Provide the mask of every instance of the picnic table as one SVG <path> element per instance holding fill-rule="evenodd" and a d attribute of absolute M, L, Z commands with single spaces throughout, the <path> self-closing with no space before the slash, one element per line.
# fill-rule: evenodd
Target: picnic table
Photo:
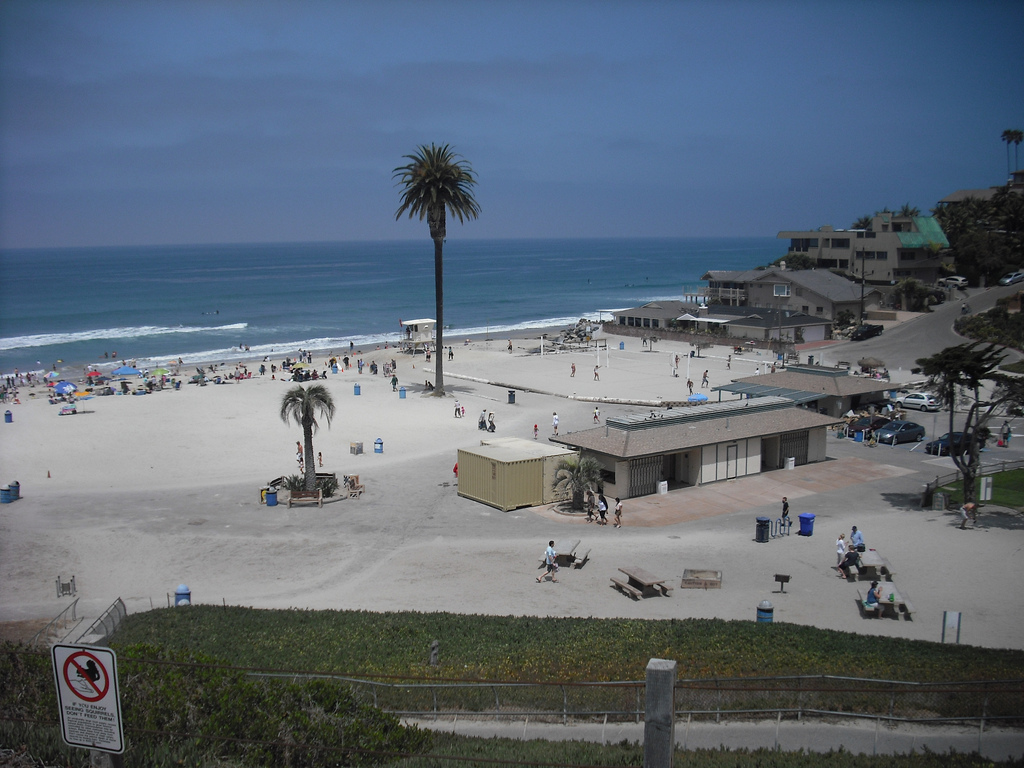
<path fill-rule="evenodd" d="M 901 611 L 906 614 L 907 618 L 911 617 L 914 609 L 908 597 L 899 591 L 895 585 L 891 583 L 879 584 L 881 597 L 878 603 L 878 615 L 889 613 L 894 617 L 898 619 Z M 864 597 L 858 589 L 858 596 L 863 606 Z M 869 610 L 865 606 L 865 611 Z"/>
<path fill-rule="evenodd" d="M 571 565 L 577 561 L 576 551 L 580 544 L 580 540 L 575 540 L 568 539 L 556 541 L 555 550 L 557 555 L 556 560 L 559 566 L 567 566 Z M 544 557 L 539 558 L 542 568 L 546 563 Z M 578 558 L 581 562 L 586 559 L 586 555 L 582 558 Z M 587 555 L 590 555 L 588 549 Z"/>
<path fill-rule="evenodd" d="M 627 577 L 628 581 L 624 582 L 616 577 L 610 577 L 614 587 L 636 599 L 654 595 L 661 595 L 668 596 L 673 590 L 665 585 L 665 579 L 658 578 L 638 566 L 630 566 L 617 569 Z"/>
<path fill-rule="evenodd" d="M 872 580 L 882 581 L 884 575 L 890 582 L 895 574 L 888 561 L 876 549 L 869 549 L 860 554 L 858 569 L 858 575 L 861 577 L 865 576 Z"/>

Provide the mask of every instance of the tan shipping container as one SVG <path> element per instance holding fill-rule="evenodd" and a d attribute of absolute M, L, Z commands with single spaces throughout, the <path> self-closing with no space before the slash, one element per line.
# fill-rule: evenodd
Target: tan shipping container
<path fill-rule="evenodd" d="M 553 503 L 566 498 L 553 490 L 556 473 L 561 460 L 577 455 L 566 448 L 519 438 L 493 438 L 483 440 L 478 447 L 458 450 L 458 495 L 507 511 L 518 508 Z"/>

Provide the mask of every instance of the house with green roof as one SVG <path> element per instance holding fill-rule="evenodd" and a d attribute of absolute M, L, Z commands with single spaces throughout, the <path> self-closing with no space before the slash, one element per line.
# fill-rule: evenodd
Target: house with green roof
<path fill-rule="evenodd" d="M 925 284 L 933 284 L 944 272 L 943 263 L 953 263 L 948 253 L 949 243 L 938 221 L 930 216 L 901 216 L 891 212 L 883 212 L 875 215 L 867 229 L 836 229 L 828 225 L 809 231 L 780 231 L 776 237 L 790 240 L 788 254 L 800 254 L 814 259 L 817 267 L 840 271 L 873 285 L 892 285 L 906 278 L 916 279 Z"/>

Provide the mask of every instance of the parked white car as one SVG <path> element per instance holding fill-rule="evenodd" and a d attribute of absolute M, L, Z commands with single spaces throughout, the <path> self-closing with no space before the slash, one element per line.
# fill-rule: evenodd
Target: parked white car
<path fill-rule="evenodd" d="M 912 408 L 924 411 L 937 411 L 941 408 L 935 395 L 928 393 L 909 393 L 901 395 L 896 398 L 896 404 L 904 408 Z"/>
<path fill-rule="evenodd" d="M 966 289 L 968 286 L 967 278 L 960 276 L 951 276 L 942 278 L 937 281 L 938 285 L 957 288 L 958 289 Z"/>

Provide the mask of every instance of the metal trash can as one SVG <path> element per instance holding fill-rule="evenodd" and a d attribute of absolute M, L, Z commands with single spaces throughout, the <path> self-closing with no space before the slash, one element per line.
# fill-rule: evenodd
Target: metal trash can
<path fill-rule="evenodd" d="M 13 415 L 11 411 L 9 410 L 8 409 L 5 413 L 4 417 L 5 423 L 12 423 L 13 421 Z"/>
<path fill-rule="evenodd" d="M 350 445 L 350 453 L 353 455 L 359 455 L 363 454 L 363 442 L 351 442 Z"/>
<path fill-rule="evenodd" d="M 399 398 L 402 399 L 406 399 L 406 389 L 404 386 L 400 386 L 402 387 L 399 387 Z"/>
<path fill-rule="evenodd" d="M 360 385 L 356 382 L 354 385 L 354 395 L 358 397 L 361 393 Z"/>
<path fill-rule="evenodd" d="M 12 502 L 11 494 L 11 489 L 7 486 L 3 486 L 5 487 L 0 488 L 0 504 L 7 504 Z"/>
<path fill-rule="evenodd" d="M 808 359 L 808 365 L 814 365 L 814 356 L 809 354 Z"/>
<path fill-rule="evenodd" d="M 273 506 L 277 506 L 278 502 L 277 497 L 277 488 L 272 486 L 267 489 L 265 496 L 266 504 L 268 507 Z"/>
<path fill-rule="evenodd" d="M 803 513 L 799 515 L 800 525 L 799 535 L 804 536 L 813 536 L 813 528 L 815 516 L 813 513 Z"/>
<path fill-rule="evenodd" d="M 768 543 L 770 536 L 770 518 L 758 516 L 756 520 L 755 541 L 759 543 Z"/>
<path fill-rule="evenodd" d="M 791 470 L 795 469 L 795 457 L 787 457 L 785 461 L 785 470 Z"/>
<path fill-rule="evenodd" d="M 511 389 L 508 392 L 508 404 L 515 404 L 516 400 L 516 391 Z"/>
<path fill-rule="evenodd" d="M 758 623 L 773 623 L 773 616 L 774 608 L 772 603 L 768 600 L 764 600 L 757 606 L 756 621 Z"/>
<path fill-rule="evenodd" d="M 20 498 L 20 483 L 17 481 L 12 481 L 9 486 L 11 493 L 12 501 L 19 500 Z"/>
<path fill-rule="evenodd" d="M 383 453 L 383 440 L 378 437 L 374 442 L 374 453 Z"/>
<path fill-rule="evenodd" d="M 188 606 L 191 604 L 191 593 L 189 587 L 184 584 L 180 584 L 175 591 L 174 605 L 177 606 L 181 605 Z"/>
<path fill-rule="evenodd" d="M 619 350 L 624 350 L 624 343 L 625 342 L 621 341 L 619 343 Z"/>

